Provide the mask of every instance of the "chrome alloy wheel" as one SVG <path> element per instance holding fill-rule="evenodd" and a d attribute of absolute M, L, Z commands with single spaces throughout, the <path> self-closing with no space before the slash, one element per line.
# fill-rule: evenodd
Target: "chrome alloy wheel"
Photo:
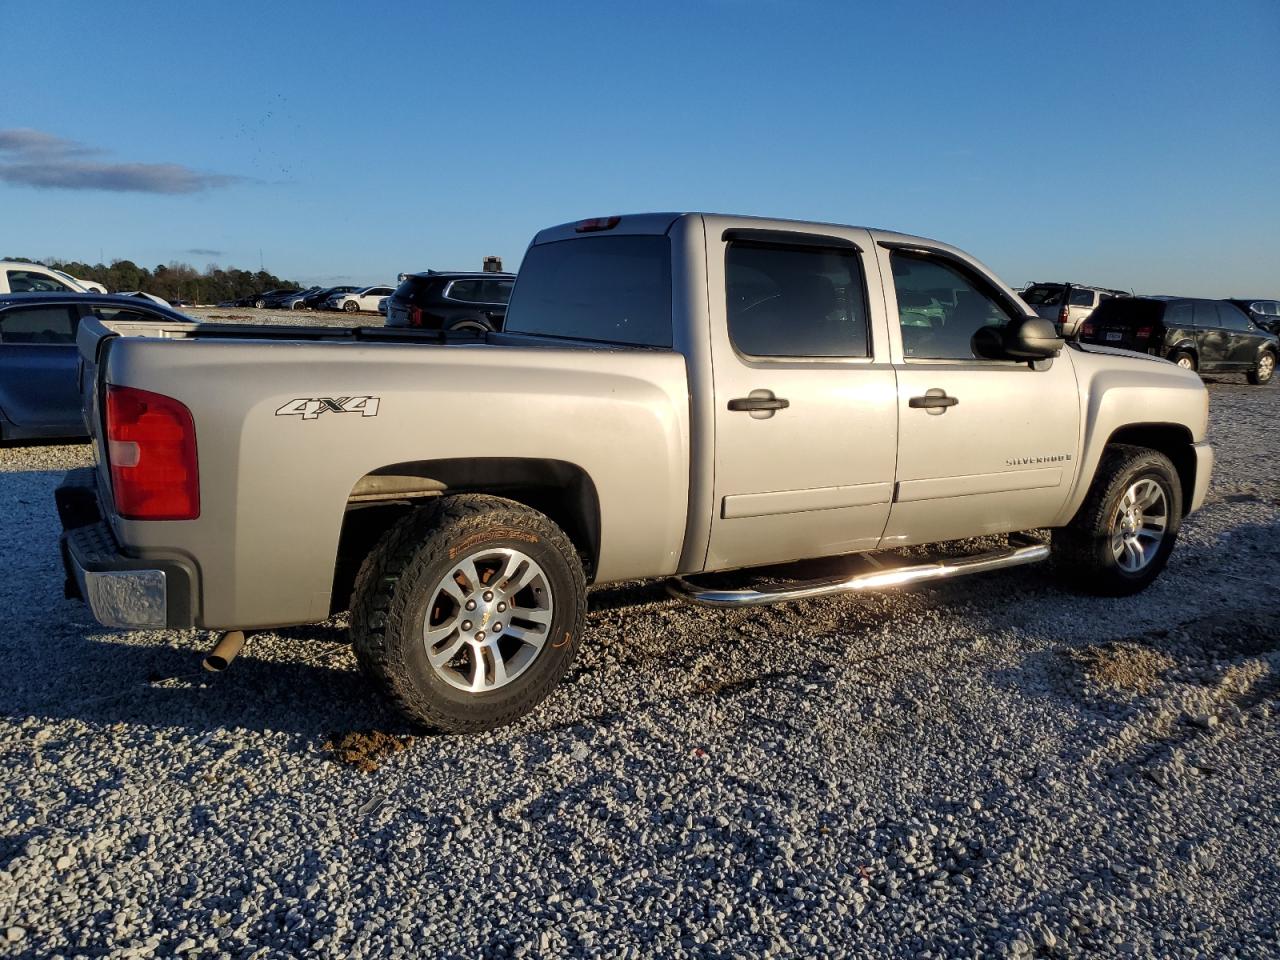
<path fill-rule="evenodd" d="M 1274 356 L 1270 353 L 1265 353 L 1258 359 L 1257 370 L 1257 377 L 1259 381 L 1264 383 L 1270 379 L 1274 371 L 1276 362 Z"/>
<path fill-rule="evenodd" d="M 454 688 L 472 693 L 488 693 L 513 682 L 535 661 L 549 637 L 554 610 L 552 593 L 546 574 L 534 560 L 522 552 L 508 548 L 485 548 L 461 558 L 433 589 L 423 625 L 423 639 L 428 659 L 435 673 Z"/>
<path fill-rule="evenodd" d="M 1152 562 L 1164 538 L 1168 526 L 1169 514 L 1168 500 L 1162 487 L 1154 479 L 1142 478 L 1131 484 L 1121 499 L 1111 524 L 1111 545 L 1118 566 L 1126 573 L 1138 573 Z"/>
<path fill-rule="evenodd" d="M 1184 354 L 1179 356 L 1176 362 L 1176 365 L 1184 369 L 1193 370 L 1194 366 L 1192 359 L 1189 355 Z"/>

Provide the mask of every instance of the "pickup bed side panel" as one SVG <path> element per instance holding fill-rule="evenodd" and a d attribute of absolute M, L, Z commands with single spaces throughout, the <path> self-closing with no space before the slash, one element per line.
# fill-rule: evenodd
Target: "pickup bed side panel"
<path fill-rule="evenodd" d="M 362 475 L 403 461 L 482 457 L 553 459 L 577 465 L 592 479 L 599 497 L 601 536 L 596 582 L 675 573 L 683 541 L 689 481 L 688 393 L 683 356 L 667 351 L 209 340 L 126 339 L 114 339 L 106 353 L 106 380 L 176 397 L 191 409 L 196 426 L 201 488 L 201 516 L 190 522 L 111 521 L 120 542 L 139 555 L 188 557 L 199 570 L 203 603 L 197 625 L 207 628 L 262 627 L 324 620 L 328 615 L 340 529 L 349 493 Z M 376 397 L 376 415 L 370 409 L 302 415 L 298 400 Z"/>

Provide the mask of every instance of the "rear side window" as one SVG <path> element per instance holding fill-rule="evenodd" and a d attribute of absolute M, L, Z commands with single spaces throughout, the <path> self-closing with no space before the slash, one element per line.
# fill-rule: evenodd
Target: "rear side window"
<path fill-rule="evenodd" d="M 670 243 L 666 236 L 643 235 L 639 236 L 597 236 L 536 245 L 527 251 L 510 302 L 504 329 L 508 332 L 633 345 L 668 348 L 672 345 Z"/>
<path fill-rule="evenodd" d="M 507 279 L 499 280 L 485 279 L 482 286 L 482 300 L 486 303 L 504 304 L 509 301 L 514 281 Z"/>
<path fill-rule="evenodd" d="M 482 302 L 482 296 L 481 291 L 482 281 L 475 279 L 470 280 L 458 280 L 451 283 L 446 294 L 447 298 L 458 301 L 471 303 Z"/>
<path fill-rule="evenodd" d="M 0 342 L 8 344 L 69 344 L 75 341 L 76 308 L 65 306 L 42 306 L 10 310 L 0 315 Z"/>
<path fill-rule="evenodd" d="M 745 355 L 765 357 L 868 357 L 868 328 L 862 271 L 856 250 L 780 246 L 750 243 L 731 243 L 726 256 L 728 332 L 735 348 Z"/>
<path fill-rule="evenodd" d="M 1077 289 L 1073 289 L 1070 295 L 1069 306 L 1093 306 L 1095 293 L 1091 290 Z"/>

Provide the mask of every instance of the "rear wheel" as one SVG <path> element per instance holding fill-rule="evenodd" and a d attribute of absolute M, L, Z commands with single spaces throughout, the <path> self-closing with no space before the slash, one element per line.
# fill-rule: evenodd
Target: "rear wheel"
<path fill-rule="evenodd" d="M 1107 447 L 1085 500 L 1068 526 L 1053 532 L 1053 554 L 1060 571 L 1082 589 L 1099 595 L 1122 596 L 1138 592 L 1150 584 L 1163 569 L 1173 548 L 1182 516 L 1182 494 L 1179 478 L 1170 460 L 1162 453 L 1146 448 L 1118 444 Z"/>
<path fill-rule="evenodd" d="M 1248 382 L 1254 385 L 1266 385 L 1270 383 L 1274 376 L 1276 368 L 1276 355 L 1268 350 L 1263 352 L 1259 357 L 1257 364 L 1254 370 L 1247 373 Z"/>
<path fill-rule="evenodd" d="M 1173 363 L 1182 368 L 1194 371 L 1197 370 L 1197 364 L 1194 355 L 1186 351 L 1178 351 L 1170 358 Z"/>
<path fill-rule="evenodd" d="M 492 326 L 482 319 L 478 318 L 464 318 L 453 322 L 446 328 L 451 331 L 470 331 L 483 333 L 492 332 Z"/>
<path fill-rule="evenodd" d="M 544 515 L 513 501 L 478 495 L 450 497 L 414 512 L 392 530 L 366 560 L 357 579 L 352 607 L 352 641 L 359 663 L 406 716 L 433 729 L 455 732 L 484 730 L 511 722 L 536 707 L 563 677 L 576 653 L 585 618 L 585 580 L 577 552 L 563 532 Z"/>

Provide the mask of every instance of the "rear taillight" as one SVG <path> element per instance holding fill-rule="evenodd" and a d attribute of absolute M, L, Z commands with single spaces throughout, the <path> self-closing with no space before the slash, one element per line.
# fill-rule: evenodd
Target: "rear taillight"
<path fill-rule="evenodd" d="M 1069 309 L 1067 305 L 1063 304 L 1060 309 L 1059 314 L 1059 323 L 1066 325 L 1069 320 Z"/>
<path fill-rule="evenodd" d="M 1136 329 L 1135 333 L 1135 337 L 1140 340 L 1150 339 L 1153 329 L 1151 326 L 1144 326 Z"/>
<path fill-rule="evenodd" d="M 1095 331 L 1093 324 L 1085 320 L 1081 325 L 1079 330 L 1079 334 L 1081 337 L 1092 336 Z"/>
<path fill-rule="evenodd" d="M 188 520 L 198 518 L 200 510 L 195 427 L 188 407 L 173 398 L 129 387 L 108 385 L 106 399 L 106 445 L 116 511 L 122 518 L 138 520 Z"/>
<path fill-rule="evenodd" d="M 408 307 L 407 313 L 409 325 L 413 327 L 423 327 L 423 314 L 420 307 L 412 305 Z"/>

